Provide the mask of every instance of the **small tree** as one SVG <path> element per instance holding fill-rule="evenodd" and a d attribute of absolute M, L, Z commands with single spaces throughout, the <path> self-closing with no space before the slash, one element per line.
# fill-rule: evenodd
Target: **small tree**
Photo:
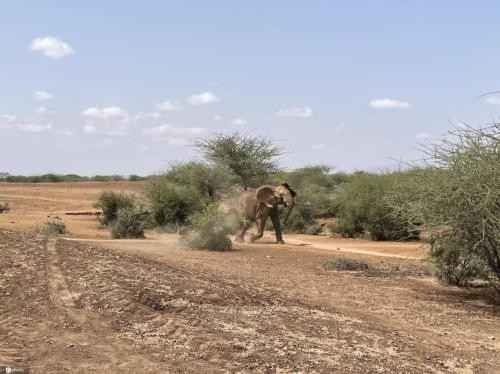
<path fill-rule="evenodd" d="M 216 165 L 219 165 L 231 171 L 237 178 L 244 189 L 257 186 L 264 178 L 279 170 L 277 158 L 283 153 L 283 149 L 271 140 L 263 137 L 243 135 L 237 132 L 226 134 L 218 134 L 211 138 L 201 140 L 196 143 L 196 145 L 206 159 Z"/>
<path fill-rule="evenodd" d="M 411 227 L 421 229 L 428 233 L 432 247 L 431 257 L 437 266 L 437 274 L 440 279 L 455 284 L 466 284 L 471 278 L 479 276 L 500 281 L 500 124 L 494 124 L 489 127 L 476 129 L 465 125 L 461 125 L 440 142 L 424 146 L 424 151 L 427 156 L 425 167 L 415 171 L 412 186 L 411 198 L 404 203 L 398 201 L 395 205 L 397 214 L 407 219 Z"/>
<path fill-rule="evenodd" d="M 177 185 L 192 186 L 196 188 L 202 196 L 206 197 L 211 202 L 218 200 L 224 192 L 228 190 L 231 182 L 231 176 L 227 170 L 217 165 L 211 165 L 203 162 L 195 161 L 183 162 L 173 164 L 167 171 L 159 176 L 172 183 Z"/>

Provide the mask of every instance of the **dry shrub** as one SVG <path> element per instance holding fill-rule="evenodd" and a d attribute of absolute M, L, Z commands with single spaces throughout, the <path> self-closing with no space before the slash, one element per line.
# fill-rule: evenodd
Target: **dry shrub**
<path fill-rule="evenodd" d="M 145 213 L 133 207 L 127 207 L 119 210 L 117 216 L 115 220 L 111 226 L 111 234 L 114 239 L 137 238 L 144 238 L 144 230 L 146 221 L 146 217 Z"/>
<path fill-rule="evenodd" d="M 413 277 L 418 277 L 429 276 L 433 273 L 428 263 L 418 264 L 420 265 L 412 264 L 406 264 L 395 266 L 387 266 L 381 265 L 375 266 L 364 261 L 348 257 L 338 256 L 324 264 L 324 268 L 327 270 L 348 271 L 356 272 L 356 275 L 369 277 L 390 278 Z"/>
<path fill-rule="evenodd" d="M 68 234 L 65 223 L 63 221 L 55 220 L 53 221 L 47 221 L 41 224 L 36 228 L 36 232 L 46 235 L 51 236 L 55 236 L 64 235 Z"/>
<path fill-rule="evenodd" d="M 10 207 L 8 202 L 0 202 L 0 214 L 2 214 L 2 213 L 10 211 Z"/>
<path fill-rule="evenodd" d="M 211 204 L 201 211 L 190 216 L 189 221 L 189 226 L 186 232 L 182 235 L 182 239 L 190 248 L 197 249 L 219 250 L 222 251 L 229 250 L 233 247 L 229 235 L 235 232 L 237 228 L 237 221 L 234 217 L 228 216 L 220 211 L 217 204 Z"/>
<path fill-rule="evenodd" d="M 324 266 L 326 270 L 354 271 L 368 270 L 371 266 L 369 264 L 363 261 L 348 257 L 339 256 L 327 262 Z"/>

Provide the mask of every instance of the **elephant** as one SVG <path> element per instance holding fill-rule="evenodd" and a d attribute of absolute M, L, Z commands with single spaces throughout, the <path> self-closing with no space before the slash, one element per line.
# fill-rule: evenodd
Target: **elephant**
<path fill-rule="evenodd" d="M 278 205 L 282 204 L 286 207 L 286 211 L 284 220 L 285 224 L 293 210 L 296 193 L 291 189 L 286 182 L 278 186 L 273 186 L 265 185 L 260 187 L 253 191 L 244 191 L 240 196 L 238 202 L 238 214 L 242 221 L 242 225 L 235 238 L 236 242 L 244 242 L 244 237 L 246 230 L 250 227 L 253 222 L 257 222 L 258 234 L 251 236 L 250 242 L 253 243 L 262 237 L 266 222 L 268 217 L 271 218 L 275 231 L 277 244 L 284 244 L 280 224 Z"/>

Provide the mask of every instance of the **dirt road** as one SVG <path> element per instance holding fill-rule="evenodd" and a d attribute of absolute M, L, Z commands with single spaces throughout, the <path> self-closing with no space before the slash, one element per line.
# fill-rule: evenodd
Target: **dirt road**
<path fill-rule="evenodd" d="M 33 372 L 176 372 L 412 372 L 494 373 L 499 364 L 500 317 L 491 292 L 486 289 L 462 290 L 438 285 L 431 278 L 368 278 L 349 273 L 328 271 L 323 268 L 324 262 L 332 257 L 332 251 L 289 246 L 257 245 L 241 245 L 231 253 L 203 252 L 182 249 L 172 242 L 161 247 L 142 250 L 136 245 L 120 245 L 120 249 L 107 248 L 88 243 L 46 238 L 34 235 L 0 231 L 0 265 L 4 272 L 0 280 L 0 362 L 31 366 Z M 383 262 L 404 261 L 396 258 L 377 258 Z"/>

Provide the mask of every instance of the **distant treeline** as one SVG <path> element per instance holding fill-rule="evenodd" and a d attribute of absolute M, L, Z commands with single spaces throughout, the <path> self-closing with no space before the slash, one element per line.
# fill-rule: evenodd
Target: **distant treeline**
<path fill-rule="evenodd" d="M 136 175 L 123 176 L 121 175 L 98 175 L 87 177 L 89 176 L 82 176 L 74 174 L 56 174 L 51 173 L 47 174 L 34 176 L 8 175 L 0 179 L 0 182 L 4 181 L 5 182 L 32 183 L 46 183 L 69 182 L 83 182 L 88 181 L 99 182 L 122 181 L 142 181 L 148 179 L 148 177 Z"/>

